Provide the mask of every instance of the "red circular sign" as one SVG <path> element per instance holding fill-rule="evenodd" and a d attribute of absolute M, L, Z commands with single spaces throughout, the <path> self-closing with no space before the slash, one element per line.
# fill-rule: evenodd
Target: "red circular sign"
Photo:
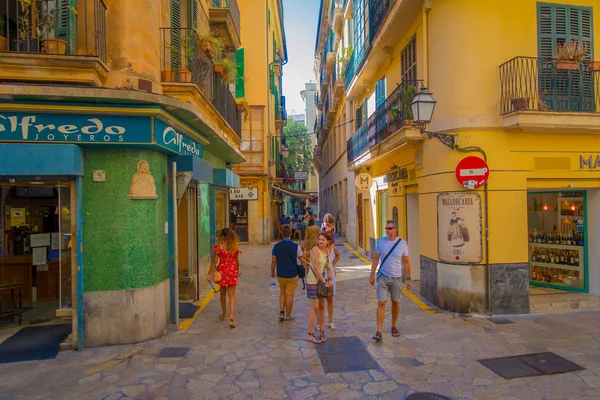
<path fill-rule="evenodd" d="M 464 188 L 473 189 L 479 188 L 485 184 L 489 177 L 489 168 L 486 162 L 482 158 L 474 156 L 470 156 L 463 159 L 457 164 L 455 172 L 457 180 Z"/>

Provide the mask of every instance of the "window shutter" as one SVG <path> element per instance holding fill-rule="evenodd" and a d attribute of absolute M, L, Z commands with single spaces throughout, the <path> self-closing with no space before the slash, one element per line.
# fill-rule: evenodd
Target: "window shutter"
<path fill-rule="evenodd" d="M 367 99 L 364 99 L 363 102 L 362 109 L 363 113 L 362 118 L 363 123 L 365 123 L 368 119 L 368 103 Z"/>
<path fill-rule="evenodd" d="M 414 36 L 410 41 L 404 48 L 401 52 L 401 68 L 402 82 L 407 83 L 411 85 L 416 85 L 417 79 L 417 68 L 416 45 L 416 36 Z"/>
<path fill-rule="evenodd" d="M 378 81 L 377 82 L 375 86 L 375 93 L 376 95 L 375 100 L 375 104 L 376 108 L 380 108 L 378 107 L 384 103 L 385 103 L 386 95 L 386 84 L 385 77 L 384 77 Z"/>
<path fill-rule="evenodd" d="M 358 107 L 355 112 L 355 129 L 359 129 L 362 124 L 362 106 L 360 107 Z"/>
<path fill-rule="evenodd" d="M 244 73 L 245 75 L 244 54 L 244 47 L 237 50 L 235 57 L 237 76 L 235 92 L 235 97 L 240 98 L 245 97 L 245 79 Z"/>
<path fill-rule="evenodd" d="M 173 71 L 177 71 L 181 66 L 181 49 L 182 45 L 181 40 L 181 4 L 180 0 L 171 0 L 171 67 Z"/>
<path fill-rule="evenodd" d="M 52 8 L 56 7 L 55 36 L 57 38 L 67 42 L 67 54 L 75 54 L 75 45 L 76 35 L 75 28 L 76 30 L 75 16 L 73 10 L 72 12 L 70 7 L 75 8 L 75 0 L 58 0 L 56 4 L 48 3 L 49 10 L 47 11 L 51 12 Z"/>
<path fill-rule="evenodd" d="M 189 2 L 189 28 L 196 30 L 198 29 L 198 0 L 188 0 Z"/>

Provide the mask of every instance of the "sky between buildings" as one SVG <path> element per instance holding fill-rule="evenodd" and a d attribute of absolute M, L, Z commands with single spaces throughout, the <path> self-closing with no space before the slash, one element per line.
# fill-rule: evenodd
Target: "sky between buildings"
<path fill-rule="evenodd" d="M 304 87 L 304 83 L 310 80 L 315 79 L 313 69 L 316 28 L 320 4 L 320 0 L 283 0 L 284 10 L 284 22 L 288 54 L 288 62 L 283 69 L 283 94 L 286 98 L 286 108 L 288 113 L 300 114 L 304 112 L 304 104 L 300 92 Z"/>

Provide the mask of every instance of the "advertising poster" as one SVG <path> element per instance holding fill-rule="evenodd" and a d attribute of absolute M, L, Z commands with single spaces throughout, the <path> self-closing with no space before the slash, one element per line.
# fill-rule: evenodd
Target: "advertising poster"
<path fill-rule="evenodd" d="M 458 192 L 456 193 L 442 193 L 438 195 L 438 254 L 440 261 L 451 263 L 479 263 L 482 259 L 482 217 L 481 198 L 478 193 Z"/>

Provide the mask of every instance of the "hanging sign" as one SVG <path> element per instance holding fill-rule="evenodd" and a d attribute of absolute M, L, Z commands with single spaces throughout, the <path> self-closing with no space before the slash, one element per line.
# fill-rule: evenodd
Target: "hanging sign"
<path fill-rule="evenodd" d="M 355 179 L 355 183 L 356 187 L 360 190 L 368 190 L 372 187 L 373 183 L 373 179 L 371 175 L 367 173 L 362 173 L 358 175 L 357 175 Z"/>
<path fill-rule="evenodd" d="M 479 263 L 482 259 L 482 221 L 481 198 L 478 193 L 470 192 L 462 192 L 458 193 L 440 193 L 437 198 L 438 218 L 438 254 L 440 261 L 451 263 Z"/>
<path fill-rule="evenodd" d="M 474 156 L 470 156 L 462 159 L 456 166 L 455 174 L 458 181 L 462 187 L 470 189 L 476 189 L 484 185 L 487 181 L 489 177 L 489 168 L 486 162 L 479 157 Z"/>
<path fill-rule="evenodd" d="M 257 200 L 258 198 L 258 188 L 249 189 L 247 188 L 231 188 L 230 191 L 230 200 Z"/>

